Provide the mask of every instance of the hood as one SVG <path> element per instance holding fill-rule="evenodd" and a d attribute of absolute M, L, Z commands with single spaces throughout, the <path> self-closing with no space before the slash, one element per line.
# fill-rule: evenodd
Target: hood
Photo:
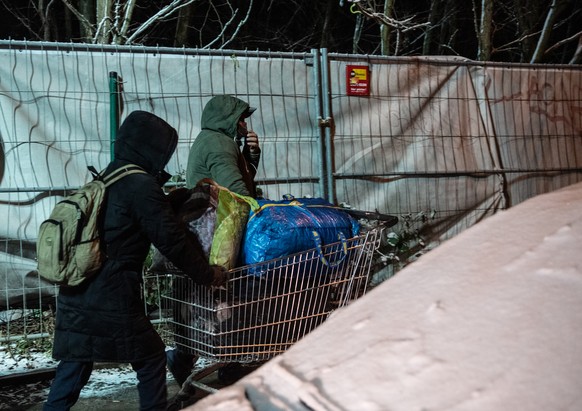
<path fill-rule="evenodd" d="M 233 138 L 236 136 L 238 120 L 249 108 L 249 104 L 241 99 L 228 95 L 219 95 L 213 97 L 204 107 L 201 119 L 201 128 L 219 132 Z"/>
<path fill-rule="evenodd" d="M 114 159 L 127 161 L 141 167 L 149 173 L 155 176 L 159 175 L 163 170 L 169 161 L 175 150 L 177 145 L 178 137 L 176 130 L 162 119 L 151 113 L 143 111 L 134 111 L 128 115 L 119 128 L 114 147 Z"/>

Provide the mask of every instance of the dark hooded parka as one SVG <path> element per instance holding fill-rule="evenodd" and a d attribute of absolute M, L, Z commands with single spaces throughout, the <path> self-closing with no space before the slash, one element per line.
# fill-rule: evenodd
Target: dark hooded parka
<path fill-rule="evenodd" d="M 102 269 L 95 277 L 76 287 L 61 287 L 58 297 L 53 355 L 57 360 L 84 361 L 133 362 L 143 360 L 163 353 L 164 344 L 146 316 L 141 290 L 143 264 L 152 243 L 171 261 L 196 281 L 206 285 L 212 281 L 212 272 L 198 242 L 188 235 L 177 219 L 162 190 L 164 170 L 176 147 L 178 138 L 176 131 L 162 119 L 148 112 L 136 111 L 130 114 L 120 127 L 115 145 L 115 159 L 108 165 L 105 174 L 125 164 L 136 164 L 148 172 L 128 175 L 108 188 L 102 225 L 102 241 L 108 258 Z"/>
<path fill-rule="evenodd" d="M 239 194 L 255 197 L 256 193 L 254 180 L 258 163 L 260 158 L 259 151 L 253 155 L 244 145 L 242 153 L 239 146 L 242 142 L 237 134 L 238 121 L 249 109 L 249 104 L 241 99 L 228 95 L 220 95 L 212 97 L 205 106 L 201 118 L 201 130 L 191 147 L 187 165 L 186 182 L 187 187 L 192 188 L 203 178 L 211 178 L 219 184 Z"/>

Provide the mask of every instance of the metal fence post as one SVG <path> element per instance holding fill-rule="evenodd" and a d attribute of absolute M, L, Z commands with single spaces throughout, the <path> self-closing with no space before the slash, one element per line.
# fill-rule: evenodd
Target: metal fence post
<path fill-rule="evenodd" d="M 110 155 L 112 161 L 114 157 L 114 145 L 119 125 L 119 83 L 118 79 L 119 79 L 117 72 L 109 72 L 109 85 L 110 107 Z"/>
<path fill-rule="evenodd" d="M 318 163 L 319 178 L 320 194 L 322 198 L 328 199 L 325 165 L 325 161 L 326 157 L 324 140 L 326 139 L 323 130 L 324 119 L 323 118 L 322 97 L 321 76 L 321 66 L 319 50 L 317 49 L 312 49 L 313 56 L 313 60 L 315 92 L 316 115 L 318 132 L 318 144 L 317 144 L 319 155 L 319 165 Z"/>
<path fill-rule="evenodd" d="M 321 49 L 321 75 L 322 79 L 321 86 L 321 92 L 323 104 L 323 121 L 322 126 L 324 127 L 325 135 L 325 176 L 325 180 L 327 184 L 327 188 L 326 192 L 328 201 L 335 204 L 337 199 L 336 198 L 334 174 L 333 139 L 332 132 L 333 120 L 331 104 L 331 91 L 329 75 L 329 63 L 327 49 Z"/>

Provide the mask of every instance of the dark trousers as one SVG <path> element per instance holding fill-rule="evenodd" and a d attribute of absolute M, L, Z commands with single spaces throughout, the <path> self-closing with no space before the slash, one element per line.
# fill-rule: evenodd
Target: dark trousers
<path fill-rule="evenodd" d="M 190 375 L 192 373 L 193 367 L 197 360 L 197 356 L 190 354 L 184 352 L 178 349 L 171 349 L 166 351 L 167 365 L 169 370 L 178 384 L 182 386 L 183 384 Z"/>
<path fill-rule="evenodd" d="M 68 411 L 77 401 L 81 391 L 88 381 L 93 369 L 93 362 L 60 361 L 46 401 L 42 411 Z M 165 411 L 167 404 L 166 371 L 166 358 L 164 352 L 160 356 L 144 361 L 130 363 L 137 375 L 138 382 L 137 386 L 140 400 L 140 411 Z"/>

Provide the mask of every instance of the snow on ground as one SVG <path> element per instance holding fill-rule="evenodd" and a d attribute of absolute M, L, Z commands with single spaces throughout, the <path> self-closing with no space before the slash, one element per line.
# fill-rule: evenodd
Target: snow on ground
<path fill-rule="evenodd" d="M 379 411 L 384 410 L 479 411 L 582 410 L 582 216 L 582 187 L 580 183 L 552 193 L 539 196 L 493 216 L 440 245 L 348 307 L 338 311 L 327 321 L 284 353 L 233 385 L 203 399 L 187 409 L 210 411 L 252 410 L 261 411 Z"/>
<path fill-rule="evenodd" d="M 56 366 L 57 362 L 53 360 L 46 353 L 32 352 L 22 355 L 12 354 L 4 347 L 0 347 L 0 376 L 6 376 L 15 373 L 19 373 L 39 369 L 50 368 Z"/>
<path fill-rule="evenodd" d="M 135 390 L 138 382 L 135 373 L 129 364 L 97 363 L 86 386 L 81 390 L 80 399 L 119 398 L 126 402 L 127 389 Z M 10 375 L 23 374 L 27 372 L 53 369 L 57 366 L 58 362 L 52 359 L 50 354 L 42 352 L 28 352 L 24 355 L 14 355 L 14 349 L 12 354 L 4 347 L 0 347 L 0 377 Z M 48 394 L 50 387 L 50 381 L 43 381 L 39 383 L 0 386 L 0 398 L 11 403 L 3 404 L 0 400 L 0 410 L 15 410 L 14 405 L 22 402 L 22 405 L 39 404 L 43 402 Z M 210 362 L 204 359 L 200 359 L 192 372 L 197 372 L 209 366 Z M 167 378 L 168 384 L 175 384 L 172 374 L 167 371 Z M 27 392 L 26 396 L 22 397 L 22 391 Z M 177 385 L 171 386 L 176 390 Z"/>
<path fill-rule="evenodd" d="M 95 398 L 106 397 L 116 393 L 126 388 L 136 387 L 138 382 L 135 373 L 129 364 L 111 364 L 113 363 L 101 364 L 97 363 L 92 373 L 89 382 L 83 389 L 80 396 L 82 398 Z M 32 371 L 39 371 L 53 368 L 57 366 L 58 362 L 52 359 L 48 353 L 33 352 L 29 352 L 25 355 L 20 356 L 11 354 L 5 349 L 0 349 L 0 377 L 4 376 L 24 373 Z M 208 365 L 207 361 L 201 358 L 196 365 L 195 371 Z M 167 376 L 167 381 L 174 381 L 172 376 L 168 371 Z M 48 387 L 45 393 L 48 394 Z"/>
<path fill-rule="evenodd" d="M 81 398 L 92 398 L 109 395 L 127 387 L 135 387 L 137 384 L 135 373 L 128 364 L 120 364 L 118 365 L 108 364 L 107 367 L 102 368 L 97 365 L 92 374 L 88 384 L 84 388 L 81 393 Z M 39 370 L 54 368 L 59 363 L 54 360 L 46 353 L 28 353 L 24 356 L 13 357 L 7 351 L 3 350 L 0 353 L 0 376 Z"/>

